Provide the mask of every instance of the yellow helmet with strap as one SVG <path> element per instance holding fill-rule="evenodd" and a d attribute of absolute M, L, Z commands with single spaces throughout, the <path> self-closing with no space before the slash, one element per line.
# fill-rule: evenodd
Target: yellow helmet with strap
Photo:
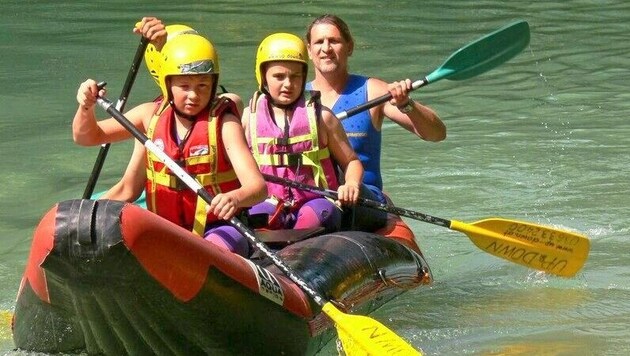
<path fill-rule="evenodd" d="M 264 90 L 264 75 L 262 65 L 268 62 L 277 61 L 294 61 L 303 63 L 306 73 L 308 66 L 308 56 L 306 47 L 302 39 L 293 34 L 287 33 L 275 33 L 266 37 L 259 45 L 256 57 L 255 72 L 260 92 Z"/>
<path fill-rule="evenodd" d="M 216 88 L 218 84 L 219 70 L 219 61 L 217 52 L 211 42 L 201 35 L 191 34 L 181 34 L 167 42 L 161 52 L 162 57 L 161 66 L 159 73 L 159 84 L 164 98 L 168 100 L 172 99 L 169 95 L 170 91 L 167 81 L 168 77 L 178 75 L 201 75 L 210 74 L 214 76 L 213 86 L 211 97 L 212 99 L 216 93 Z"/>
<path fill-rule="evenodd" d="M 159 87 L 159 73 L 161 62 L 161 57 L 160 53 L 157 49 L 153 44 L 149 43 L 145 51 L 144 58 L 145 63 L 150 74 L 153 78 Z M 179 24 L 172 25 L 165 26 L 167 33 L 167 42 L 178 35 L 183 34 L 197 34 L 197 31 L 190 27 L 185 25 Z"/>

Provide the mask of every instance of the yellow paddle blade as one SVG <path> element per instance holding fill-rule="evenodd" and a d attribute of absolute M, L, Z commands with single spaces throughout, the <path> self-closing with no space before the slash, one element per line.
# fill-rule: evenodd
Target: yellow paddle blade
<path fill-rule="evenodd" d="M 377 355 L 381 356 L 390 355 L 422 355 L 419 351 L 415 349 L 399 336 L 377 321 L 365 316 L 345 314 L 339 311 L 332 303 L 328 302 L 321 308 L 334 322 L 345 352 L 348 356 L 365 355 Z"/>
<path fill-rule="evenodd" d="M 590 248 L 590 242 L 588 238 L 582 235 L 572 232 L 560 230 L 545 226 L 525 222 L 496 218 L 491 218 L 469 224 L 452 220 L 450 228 L 467 234 L 474 244 L 484 251 L 501 258 L 532 268 L 565 277 L 570 277 L 576 274 L 582 267 L 587 259 Z"/>
<path fill-rule="evenodd" d="M 2 310 L 0 310 L 0 339 L 7 339 L 11 337 L 11 331 L 12 313 L 8 311 Z"/>

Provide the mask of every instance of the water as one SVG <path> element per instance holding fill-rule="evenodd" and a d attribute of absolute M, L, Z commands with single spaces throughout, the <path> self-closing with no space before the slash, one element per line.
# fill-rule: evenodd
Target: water
<path fill-rule="evenodd" d="M 0 15 L 0 44 L 3 54 L 0 69 L 0 106 L 5 114 L 0 117 L 0 202 L 0 311 L 11 311 L 30 246 L 31 233 L 43 214 L 57 201 L 80 197 L 99 148 L 79 148 L 70 140 L 77 85 L 87 77 L 108 81 L 110 99 L 119 93 L 139 39 L 131 33 L 132 24 L 143 15 L 154 14 L 171 23 L 185 23 L 210 36 L 218 48 L 222 62 L 222 83 L 247 99 L 255 88 L 253 67 L 256 44 L 266 35 L 276 31 L 302 32 L 312 17 L 331 10 L 348 21 L 357 43 L 351 64 L 354 71 L 393 80 L 408 77 L 416 80 L 436 69 L 452 52 L 475 39 L 519 18 L 530 22 L 531 46 L 512 60 L 486 74 L 464 81 L 439 81 L 419 90 L 412 97 L 435 108 L 448 126 L 448 139 L 440 143 L 421 142 L 394 125 L 385 125 L 383 169 L 386 189 L 398 206 L 444 218 L 472 222 L 491 216 L 528 221 L 581 232 L 591 237 L 591 253 L 583 270 L 575 278 L 565 279 L 541 274 L 492 256 L 476 248 L 464 234 L 409 219 L 436 278 L 434 285 L 407 293 L 372 315 L 430 355 L 455 354 L 503 355 L 514 354 L 577 354 L 620 355 L 630 352 L 630 311 L 628 219 L 630 122 L 630 94 L 627 89 L 629 55 L 630 3 L 617 1 L 508 2 L 504 1 L 347 1 L 259 2 L 218 1 L 185 4 L 155 0 L 152 4 L 102 1 L 42 2 L 5 0 Z M 131 146 L 127 143 L 113 145 L 96 190 L 103 190 L 116 181 L 124 168 Z M 142 68 L 127 107 L 153 98 L 158 90 Z M 9 352 L 14 346 L 4 324 L 0 328 L 0 350 Z M 322 354 L 335 354 L 332 347 Z"/>

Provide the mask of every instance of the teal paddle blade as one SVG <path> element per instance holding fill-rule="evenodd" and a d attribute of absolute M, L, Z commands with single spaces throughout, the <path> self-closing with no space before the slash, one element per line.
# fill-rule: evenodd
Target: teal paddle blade
<path fill-rule="evenodd" d="M 462 48 L 453 53 L 441 66 L 426 77 L 426 81 L 430 83 L 441 79 L 460 80 L 468 79 L 483 73 L 503 63 L 512 58 L 522 51 L 529 43 L 530 37 L 529 24 L 525 21 L 521 20 L 506 26 L 486 35 Z"/>

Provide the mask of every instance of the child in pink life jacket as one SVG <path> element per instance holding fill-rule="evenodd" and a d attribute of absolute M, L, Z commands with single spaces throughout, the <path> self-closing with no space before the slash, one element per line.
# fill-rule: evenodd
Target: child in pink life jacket
<path fill-rule="evenodd" d="M 318 92 L 305 91 L 306 78 L 308 69 L 308 57 L 305 44 L 298 36 L 286 33 L 276 33 L 267 37 L 260 43 L 256 58 L 255 72 L 259 87 L 245 110 L 242 120 L 249 146 L 262 173 L 338 191 L 338 203 L 343 206 L 356 203 L 364 169 L 353 150 L 339 121 L 329 109 L 321 105 Z M 269 199 L 252 207 L 250 215 L 269 214 L 269 228 L 303 228 L 324 227 L 331 232 L 340 228 L 342 211 L 336 203 L 313 193 L 291 188 L 281 184 L 267 182 Z M 337 178 L 334 163 L 338 164 L 344 172 L 344 183 L 340 184 Z"/>

